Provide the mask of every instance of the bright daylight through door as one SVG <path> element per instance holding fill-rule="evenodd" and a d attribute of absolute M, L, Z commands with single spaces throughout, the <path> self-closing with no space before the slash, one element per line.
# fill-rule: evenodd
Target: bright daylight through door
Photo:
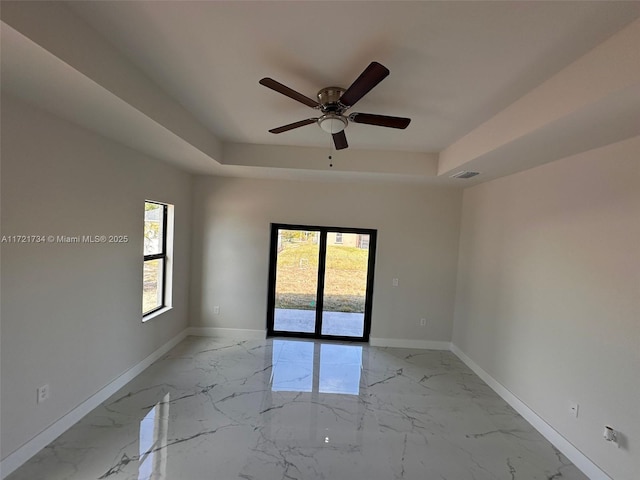
<path fill-rule="evenodd" d="M 313 229 L 293 228 L 280 228 L 274 226 L 273 236 L 275 255 L 275 265 L 272 257 L 272 279 L 270 305 L 270 317 L 273 323 L 270 334 L 286 333 L 317 337 L 345 337 L 367 340 L 370 318 L 369 287 L 372 283 L 372 271 L 373 259 L 370 248 L 375 231 L 346 229 L 342 230 L 318 227 Z"/>
<path fill-rule="evenodd" d="M 315 328 L 318 279 L 319 247 L 320 232 L 316 231 L 284 230 L 278 230 L 278 247 L 275 296 L 275 313 L 274 330 L 296 332 L 315 333 Z"/>
<path fill-rule="evenodd" d="M 329 231 L 327 235 L 327 245 L 323 295 L 322 327 L 321 331 L 323 335 L 331 335 L 355 337 L 362 337 L 364 332 L 364 318 L 367 287 L 367 276 L 369 253 L 369 234 L 343 233 Z"/>

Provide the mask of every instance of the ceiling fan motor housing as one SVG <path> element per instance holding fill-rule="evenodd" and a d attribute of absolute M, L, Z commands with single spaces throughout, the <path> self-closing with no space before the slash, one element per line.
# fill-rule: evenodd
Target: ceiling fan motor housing
<path fill-rule="evenodd" d="M 317 95 L 318 101 L 320 104 L 320 108 L 323 113 L 330 113 L 341 114 L 346 108 L 338 102 L 345 91 L 345 89 L 338 87 L 328 87 L 320 90 Z"/>

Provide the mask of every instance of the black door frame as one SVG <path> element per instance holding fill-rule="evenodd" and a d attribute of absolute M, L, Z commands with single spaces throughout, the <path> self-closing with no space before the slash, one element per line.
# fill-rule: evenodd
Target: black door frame
<path fill-rule="evenodd" d="M 377 241 L 377 230 L 373 229 L 301 225 L 272 223 L 270 235 L 270 250 L 267 313 L 267 336 L 289 337 L 323 339 L 340 340 L 360 342 L 368 342 L 370 337 L 376 247 Z M 369 235 L 369 251 L 367 273 L 363 337 L 358 337 L 327 335 L 322 335 L 322 320 L 324 296 L 324 283 L 326 266 L 327 232 L 364 234 Z M 318 280 L 316 296 L 316 309 L 315 332 L 298 332 L 278 331 L 274 330 L 275 294 L 277 267 L 278 244 L 277 237 L 280 229 L 289 230 L 314 231 L 320 232 L 318 267 Z"/>

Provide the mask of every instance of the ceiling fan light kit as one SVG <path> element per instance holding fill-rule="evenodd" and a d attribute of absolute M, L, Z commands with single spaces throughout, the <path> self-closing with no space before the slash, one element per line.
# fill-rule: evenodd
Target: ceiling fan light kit
<path fill-rule="evenodd" d="M 389 75 L 389 70 L 377 62 L 372 62 L 353 83 L 347 90 L 340 87 L 327 87 L 320 90 L 317 94 L 318 102 L 268 77 L 261 79 L 259 83 L 264 86 L 306 105 L 322 112 L 320 117 L 303 120 L 269 130 L 270 133 L 278 134 L 316 122 L 324 131 L 332 135 L 336 150 L 347 148 L 348 144 L 344 131 L 350 121 L 357 123 L 400 129 L 405 129 L 409 124 L 411 120 L 407 118 L 354 112 L 346 117 L 344 113 L 385 78 Z"/>
<path fill-rule="evenodd" d="M 326 114 L 318 119 L 318 123 L 323 130 L 328 133 L 333 134 L 338 133 L 342 131 L 346 128 L 348 122 L 345 117 L 334 114 Z"/>

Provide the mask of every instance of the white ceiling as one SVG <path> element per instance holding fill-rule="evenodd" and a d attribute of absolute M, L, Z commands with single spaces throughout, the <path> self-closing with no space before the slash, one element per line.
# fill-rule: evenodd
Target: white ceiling
<path fill-rule="evenodd" d="M 312 98 L 320 88 L 332 85 L 347 87 L 373 59 L 388 67 L 392 73 L 354 107 L 353 111 L 411 117 L 413 123 L 404 131 L 350 123 L 346 130 L 351 150 L 437 154 L 572 63 L 640 16 L 640 2 L 506 2 L 293 1 L 199 1 L 73 2 L 56 6 L 34 3 L 29 6 L 3 1 L 3 67 L 2 87 L 7 90 L 141 150 L 171 161 L 157 149 L 159 137 L 166 133 L 163 142 L 187 142 L 179 148 L 164 147 L 164 151 L 181 152 L 180 164 L 193 170 L 225 173 L 219 167 L 226 144 L 244 144 L 318 147 L 328 152 L 331 138 L 314 124 L 278 135 L 268 134 L 268 129 L 317 115 L 315 111 L 258 84 L 260 78 L 269 76 Z M 138 99 L 120 93 L 135 82 L 149 82 L 149 93 L 159 86 L 165 102 L 173 102 L 192 128 L 190 136 L 181 134 L 176 120 L 160 118 L 171 109 L 137 104 Z M 94 36 L 107 41 L 133 69 L 110 76 L 95 66 L 84 70 L 79 65 L 89 65 L 91 51 L 81 52 Z M 64 111 L 71 108 L 60 100 L 63 86 L 42 85 L 42 79 L 34 79 L 33 70 L 59 70 L 59 78 L 77 104 L 93 104 L 92 114 Z M 81 31 L 63 27 L 70 24 L 69 14 L 92 26 Z M 61 53 L 65 35 L 72 36 L 78 51 Z M 35 19 L 37 10 L 47 11 L 46 33 Z M 116 133 L 119 115 L 128 122 L 124 132 Z M 142 133 L 135 138 L 121 138 L 139 127 Z M 90 88 L 75 88 L 89 79 L 95 84 Z M 80 71 L 82 75 L 61 72 L 66 68 Z M 103 89 L 101 101 L 95 101 L 96 90 Z M 30 57 L 30 70 L 22 59 Z M 207 156 L 214 160 L 207 169 Z"/>

